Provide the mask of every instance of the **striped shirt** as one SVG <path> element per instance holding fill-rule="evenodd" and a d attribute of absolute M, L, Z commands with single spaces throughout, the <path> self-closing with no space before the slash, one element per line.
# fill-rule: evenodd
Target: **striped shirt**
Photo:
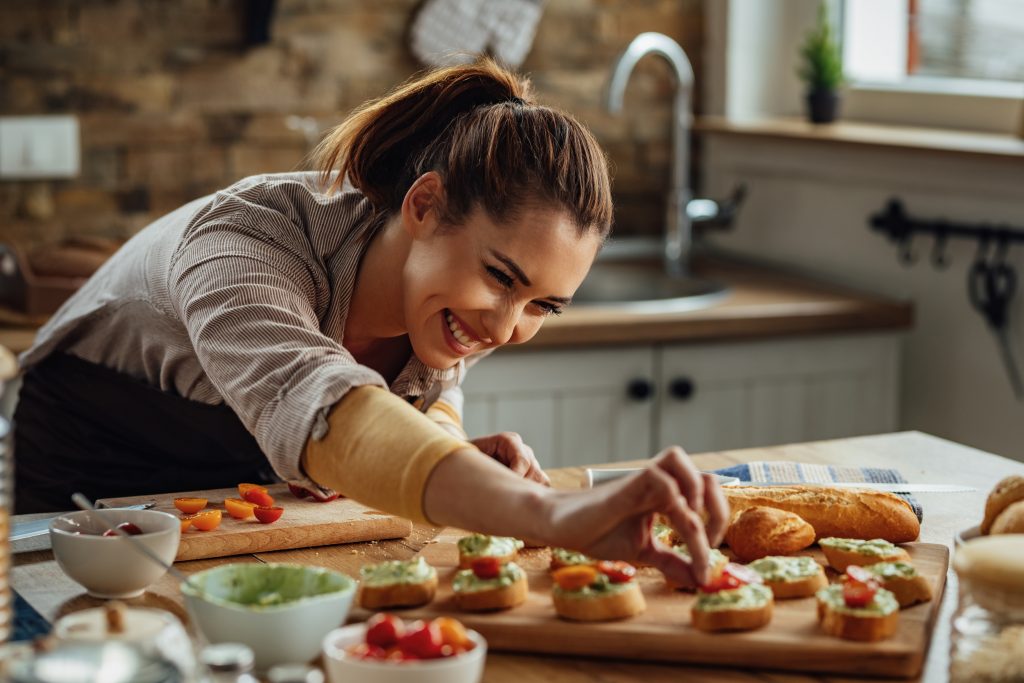
<path fill-rule="evenodd" d="M 358 363 L 342 343 L 358 267 L 374 231 L 373 211 L 366 197 L 347 185 L 343 191 L 325 195 L 315 172 L 251 176 L 222 191 L 190 203 L 150 224 L 119 250 L 41 329 L 33 347 L 21 355 L 22 366 L 27 369 L 58 350 L 143 380 L 160 389 L 200 403 L 229 405 L 255 439 L 279 477 L 306 486 L 314 485 L 301 470 L 300 458 L 308 438 L 321 439 L 327 431 L 326 414 L 352 387 L 378 385 L 410 401 L 423 411 L 439 400 L 461 415 L 462 397 L 459 386 L 465 374 L 466 360 L 447 370 L 431 369 L 413 354 L 390 387 L 379 373 Z"/>

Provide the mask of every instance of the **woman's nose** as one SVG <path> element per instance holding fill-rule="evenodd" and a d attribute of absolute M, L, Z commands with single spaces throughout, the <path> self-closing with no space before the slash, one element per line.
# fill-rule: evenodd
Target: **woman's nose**
<path fill-rule="evenodd" d="M 513 337 L 522 312 L 521 308 L 517 306 L 505 306 L 490 313 L 483 319 L 485 336 L 489 337 L 492 343 L 500 346 L 508 343 Z"/>

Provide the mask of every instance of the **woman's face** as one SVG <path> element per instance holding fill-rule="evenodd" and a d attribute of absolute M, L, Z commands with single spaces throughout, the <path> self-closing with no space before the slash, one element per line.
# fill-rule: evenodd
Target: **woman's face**
<path fill-rule="evenodd" d="M 582 236 L 563 210 L 536 207 L 523 209 L 517 217 L 499 227 L 481 207 L 469 214 L 461 227 L 444 227 L 436 224 L 436 212 L 427 220 L 433 224 L 413 235 L 403 275 L 405 324 L 414 353 L 428 366 L 441 369 L 454 366 L 460 359 L 485 349 L 525 342 L 535 335 L 546 318 L 563 310 L 587 274 L 602 240 L 592 231 Z"/>

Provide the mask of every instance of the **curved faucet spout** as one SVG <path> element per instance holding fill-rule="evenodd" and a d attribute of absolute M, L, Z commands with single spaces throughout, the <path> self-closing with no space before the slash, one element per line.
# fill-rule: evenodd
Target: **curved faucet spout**
<path fill-rule="evenodd" d="M 613 71 L 608 91 L 608 110 L 615 114 L 622 111 L 625 90 L 630 76 L 637 63 L 648 54 L 660 54 L 672 67 L 680 89 L 691 92 L 694 81 L 694 74 L 690 60 L 677 42 L 666 35 L 654 32 L 645 32 L 636 36 L 616 62 Z"/>
<path fill-rule="evenodd" d="M 695 82 L 691 63 L 680 45 L 670 37 L 659 33 L 645 32 L 635 38 L 615 63 L 608 89 L 608 108 L 614 114 L 622 111 L 625 88 L 635 65 L 647 54 L 658 54 L 667 60 L 672 67 L 676 77 L 676 87 L 673 107 L 671 187 L 667 203 L 665 233 L 665 266 L 670 275 L 687 275 L 691 238 L 691 225 L 686 210 L 692 195 L 689 186 L 689 132 L 691 125 L 690 96 Z"/>

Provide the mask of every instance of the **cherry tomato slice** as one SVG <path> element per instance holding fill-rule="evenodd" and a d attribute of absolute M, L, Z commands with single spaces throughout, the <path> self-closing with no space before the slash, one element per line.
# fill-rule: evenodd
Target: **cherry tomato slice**
<path fill-rule="evenodd" d="M 215 529 L 220 525 L 222 517 L 221 509 L 210 509 L 199 513 L 191 517 L 192 526 L 201 531 L 210 531 Z"/>
<path fill-rule="evenodd" d="M 274 507 L 274 498 L 268 494 L 266 490 L 252 489 L 248 489 L 243 493 L 242 498 L 243 500 L 254 504 L 260 507 Z"/>
<path fill-rule="evenodd" d="M 574 565 L 561 568 L 552 573 L 552 577 L 559 587 L 566 591 L 578 590 L 590 585 L 596 581 L 598 572 L 594 566 L 588 565 Z"/>
<path fill-rule="evenodd" d="M 442 656 L 443 643 L 440 628 L 432 622 L 417 622 L 398 640 L 398 647 L 404 658 L 434 659 Z"/>
<path fill-rule="evenodd" d="M 253 515 L 253 509 L 257 506 L 253 503 L 235 498 L 229 498 L 224 501 L 225 509 L 231 517 L 237 519 L 245 519 Z"/>
<path fill-rule="evenodd" d="M 191 527 L 192 523 L 192 517 L 183 517 L 180 521 L 181 525 L 180 532 L 183 534 Z"/>
<path fill-rule="evenodd" d="M 308 497 L 312 497 L 312 493 L 307 489 L 291 483 L 288 483 L 288 490 L 296 497 L 300 499 L 304 499 Z"/>
<path fill-rule="evenodd" d="M 747 584 L 759 584 L 763 582 L 762 578 L 757 573 L 745 566 L 734 563 L 728 563 L 722 570 L 721 574 L 714 578 L 706 584 L 699 587 L 700 592 L 713 593 L 718 591 L 735 589 Z"/>
<path fill-rule="evenodd" d="M 635 577 L 636 571 L 635 567 L 624 561 L 600 561 L 597 565 L 598 571 L 606 575 L 612 583 L 627 583 Z"/>
<path fill-rule="evenodd" d="M 116 528 L 130 535 L 139 535 L 143 533 L 139 527 L 133 523 L 129 522 L 122 522 L 116 526 Z M 101 535 L 109 537 L 121 536 L 115 529 L 108 529 Z"/>
<path fill-rule="evenodd" d="M 495 557 L 485 556 L 472 560 L 470 568 L 477 577 L 483 579 L 493 579 L 499 576 L 501 568 L 501 562 L 499 558 Z"/>
<path fill-rule="evenodd" d="M 854 608 L 864 607 L 871 603 L 878 589 L 878 584 L 873 582 L 863 583 L 859 581 L 849 579 L 843 582 L 843 596 L 845 604 L 849 607 Z"/>
<path fill-rule="evenodd" d="M 258 521 L 264 524 L 272 523 L 278 520 L 282 515 L 284 510 L 280 507 L 262 507 L 258 506 L 253 509 L 253 513 Z"/>
<path fill-rule="evenodd" d="M 456 619 L 448 617 L 437 617 L 433 621 L 440 631 L 443 644 L 452 648 L 452 655 L 459 652 L 472 647 L 472 642 L 463 624 Z"/>
<path fill-rule="evenodd" d="M 207 505 L 207 499 L 203 498 L 193 498 L 186 497 L 174 499 L 174 507 L 184 514 L 194 514 L 204 509 Z"/>
<path fill-rule="evenodd" d="M 405 625 L 402 619 L 387 613 L 379 613 L 368 619 L 365 640 L 367 645 L 376 647 L 385 650 L 397 644 L 405 632 Z"/>

